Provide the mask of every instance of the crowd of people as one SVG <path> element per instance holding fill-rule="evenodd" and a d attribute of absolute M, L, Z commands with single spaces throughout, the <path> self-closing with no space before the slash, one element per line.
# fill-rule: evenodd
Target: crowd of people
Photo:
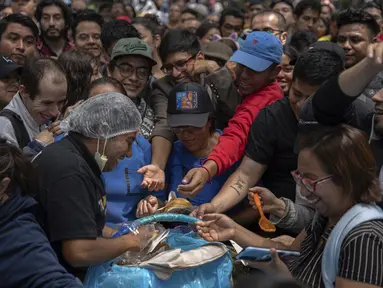
<path fill-rule="evenodd" d="M 86 0 L 12 0 L 3 2 L 0 11 L 0 287 L 82 287 L 87 268 L 115 258 L 127 251 L 141 251 L 156 232 L 144 225 L 135 233 L 113 238 L 119 224 L 154 214 L 166 204 L 170 193 L 188 200 L 194 206 L 191 215 L 200 220 L 194 228 L 204 240 L 238 244 L 243 248 L 251 246 L 271 248 L 271 262 L 237 262 L 278 277 L 252 278 L 252 273 L 234 283 L 236 287 L 383 287 L 383 213 L 382 209 L 383 169 L 383 12 L 381 2 L 367 1 L 338 2 L 334 0 L 158 1 L 140 1 L 90 2 Z M 276 232 L 264 232 L 257 223 L 261 216 L 255 199 L 258 195 L 267 218 L 276 226 Z M 285 264 L 275 249 L 299 251 L 299 256 Z M 332 249 L 335 241 L 339 250 Z"/>

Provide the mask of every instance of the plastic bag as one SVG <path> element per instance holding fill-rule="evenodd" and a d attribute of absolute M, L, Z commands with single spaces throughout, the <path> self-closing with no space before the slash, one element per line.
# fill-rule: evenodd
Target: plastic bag
<path fill-rule="evenodd" d="M 232 285 L 230 281 L 232 270 L 232 261 L 229 251 L 224 256 L 209 263 L 193 268 L 173 272 L 171 276 L 168 280 L 160 280 L 151 270 L 143 268 L 137 267 L 118 266 L 113 261 L 97 266 L 89 268 L 83 287 L 106 288 L 124 288 L 128 287 L 141 288 L 210 288 L 228 288 Z M 183 251 L 188 251 L 209 243 L 199 237 L 197 233 L 193 232 L 184 233 L 181 229 L 170 230 L 167 242 L 172 248 L 179 248 Z"/>

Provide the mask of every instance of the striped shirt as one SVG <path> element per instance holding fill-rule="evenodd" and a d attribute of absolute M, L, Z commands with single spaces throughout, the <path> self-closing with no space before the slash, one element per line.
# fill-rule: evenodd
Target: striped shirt
<path fill-rule="evenodd" d="M 346 279 L 378 286 L 383 286 L 383 221 L 370 221 L 362 224 L 352 230 L 346 237 L 342 245 L 340 255 L 338 277 Z M 308 287 L 324 287 L 321 275 L 321 261 L 325 245 L 333 227 L 326 228 L 327 219 L 320 217 L 312 228 L 311 223 L 306 227 L 307 237 L 303 240 L 300 250 L 301 256 L 288 266 L 295 279 L 301 282 Z"/>

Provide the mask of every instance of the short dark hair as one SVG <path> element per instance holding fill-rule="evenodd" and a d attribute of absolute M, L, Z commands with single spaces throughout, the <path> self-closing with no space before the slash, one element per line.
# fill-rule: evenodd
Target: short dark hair
<path fill-rule="evenodd" d="M 322 85 L 326 81 L 331 78 L 340 74 L 343 70 L 344 65 L 343 60 L 337 55 L 326 50 L 318 49 L 310 49 L 300 55 L 298 59 L 295 64 L 293 75 L 293 80 L 298 79 L 310 85 L 315 86 Z"/>
<path fill-rule="evenodd" d="M 293 1 L 289 0 L 273 0 L 270 5 L 271 10 L 276 4 L 277 4 L 282 2 L 287 4 L 288 5 L 293 9 L 294 9 Z"/>
<path fill-rule="evenodd" d="M 124 20 L 112 20 L 105 23 L 102 28 L 101 37 L 101 41 L 104 49 L 107 54 L 112 44 L 121 39 L 128 38 L 140 38 L 140 34 L 133 25 Z"/>
<path fill-rule="evenodd" d="M 121 94 L 127 95 L 126 91 L 124 87 L 117 79 L 110 77 L 102 77 L 91 82 L 89 86 L 88 87 L 87 92 L 86 94 L 89 99 L 91 90 L 100 85 L 106 84 L 111 85 L 116 88 L 118 89 Z"/>
<path fill-rule="evenodd" d="M 200 18 L 200 14 L 195 10 L 190 8 L 186 8 L 182 10 L 181 15 L 184 14 L 188 13 L 191 14 L 196 17 L 197 20 L 201 19 Z"/>
<path fill-rule="evenodd" d="M 63 14 L 65 25 L 67 30 L 70 28 L 72 19 L 72 15 L 71 11 L 67 5 L 61 0 L 41 0 L 38 4 L 36 8 L 35 15 L 36 20 L 40 23 L 41 21 L 43 10 L 45 7 L 53 5 L 59 7 L 61 10 Z"/>
<path fill-rule="evenodd" d="M 165 35 L 161 42 L 159 49 L 159 56 L 164 63 L 169 54 L 179 52 L 187 52 L 194 56 L 201 50 L 200 44 L 196 35 L 191 32 L 187 30 L 173 29 L 175 30 L 169 30 Z"/>
<path fill-rule="evenodd" d="M 80 12 L 74 17 L 72 27 L 72 35 L 74 40 L 76 36 L 76 29 L 78 25 L 82 22 L 86 21 L 93 22 L 99 25 L 101 29 L 102 29 L 104 22 L 104 20 L 102 16 L 97 13 L 84 11 L 85 12 Z"/>
<path fill-rule="evenodd" d="M 36 39 L 37 41 L 39 34 L 39 30 L 37 26 L 33 20 L 29 17 L 21 14 L 12 14 L 5 17 L 0 20 L 0 40 L 2 36 L 2 35 L 5 31 L 7 29 L 8 25 L 12 23 L 16 23 L 28 28 L 31 30 L 33 35 Z"/>
<path fill-rule="evenodd" d="M 282 31 L 286 31 L 286 21 L 283 15 L 280 13 L 271 9 L 266 9 L 264 10 L 259 12 L 254 15 L 251 20 L 253 21 L 254 18 L 260 16 L 266 15 L 270 15 L 271 14 L 276 16 L 278 20 L 278 30 Z"/>
<path fill-rule="evenodd" d="M 322 13 L 321 12 L 321 5 L 319 1 L 315 0 L 301 0 L 296 6 L 294 10 L 294 13 L 298 19 L 307 9 L 310 9 L 319 13 L 318 14 Z"/>
<path fill-rule="evenodd" d="M 368 141 L 367 135 L 358 129 L 344 124 L 333 127 L 327 127 L 310 133 L 300 141 L 300 149 L 309 149 L 318 159 L 324 170 L 330 175 L 332 175 L 332 181 L 337 185 L 343 189 L 343 192 L 349 194 L 355 203 L 363 203 L 380 202 L 382 197 L 380 190 L 379 181 L 377 176 L 375 159 Z"/>
<path fill-rule="evenodd" d="M 208 21 L 205 21 L 201 23 L 201 25 L 197 29 L 195 35 L 200 39 L 204 37 L 209 31 L 210 30 L 214 28 L 218 29 L 217 25 Z"/>
<path fill-rule="evenodd" d="M 54 74 L 56 75 L 61 74 L 66 80 L 66 73 L 62 66 L 59 64 L 57 60 L 47 57 L 42 58 L 38 58 L 32 59 L 24 66 L 23 71 L 21 77 L 21 85 L 25 86 L 26 91 L 27 91 L 31 100 L 34 100 L 36 96 L 39 92 L 39 86 L 40 82 L 46 75 L 50 74 L 50 75 Z"/>
<path fill-rule="evenodd" d="M 373 38 L 380 33 L 380 29 L 379 25 L 372 15 L 360 9 L 349 8 L 349 9 L 343 11 L 339 13 L 337 20 L 337 26 L 339 30 L 341 26 L 352 24 L 361 24 L 366 26 L 370 32 L 371 34 L 371 38 Z"/>
<path fill-rule="evenodd" d="M 237 8 L 233 8 L 235 7 L 231 8 L 226 8 L 222 11 L 221 16 L 219 22 L 219 26 L 222 27 L 225 21 L 226 16 L 232 16 L 236 18 L 241 18 L 242 20 L 242 26 L 243 26 L 245 21 L 245 17 L 243 12 Z"/>
<path fill-rule="evenodd" d="M 144 26 L 144 27 L 150 31 L 153 36 L 158 35 L 162 36 L 161 34 L 162 32 L 160 28 L 161 28 L 161 24 L 158 18 L 158 16 L 151 14 L 147 14 L 142 17 L 138 17 L 133 19 L 131 23 L 132 25 L 137 24 Z"/>
<path fill-rule="evenodd" d="M 312 32 L 306 31 L 299 31 L 295 33 L 294 33 L 291 38 L 289 44 L 289 45 L 294 47 L 299 53 L 303 52 L 312 44 L 318 40 L 318 38 Z"/>
<path fill-rule="evenodd" d="M 70 50 L 61 54 L 58 59 L 58 63 L 62 66 L 65 71 L 68 85 L 67 96 L 67 103 L 63 108 L 63 112 L 65 112 L 66 108 L 75 104 L 80 100 L 85 100 L 86 98 L 85 92 L 88 85 L 90 84 L 93 73 L 92 61 L 95 61 L 91 55 L 83 51 L 79 50 Z"/>

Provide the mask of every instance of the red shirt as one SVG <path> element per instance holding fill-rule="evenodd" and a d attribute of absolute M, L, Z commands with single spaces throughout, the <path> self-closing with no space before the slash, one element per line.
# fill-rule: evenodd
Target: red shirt
<path fill-rule="evenodd" d="M 51 49 L 43 40 L 41 37 L 38 41 L 37 46 L 37 48 L 41 57 L 58 57 Z M 64 48 L 62 52 L 64 52 L 72 49 L 73 47 L 73 45 L 67 40 Z"/>
<path fill-rule="evenodd" d="M 273 83 L 262 89 L 246 97 L 237 107 L 233 117 L 228 123 L 228 127 L 223 130 L 223 134 L 219 137 L 219 141 L 205 162 L 209 160 L 216 162 L 217 166 L 217 175 L 222 174 L 239 160 L 243 156 L 246 145 L 247 145 L 249 132 L 252 124 L 261 109 L 270 104 L 278 100 L 283 98 L 283 93 L 277 82 L 273 82 Z"/>

